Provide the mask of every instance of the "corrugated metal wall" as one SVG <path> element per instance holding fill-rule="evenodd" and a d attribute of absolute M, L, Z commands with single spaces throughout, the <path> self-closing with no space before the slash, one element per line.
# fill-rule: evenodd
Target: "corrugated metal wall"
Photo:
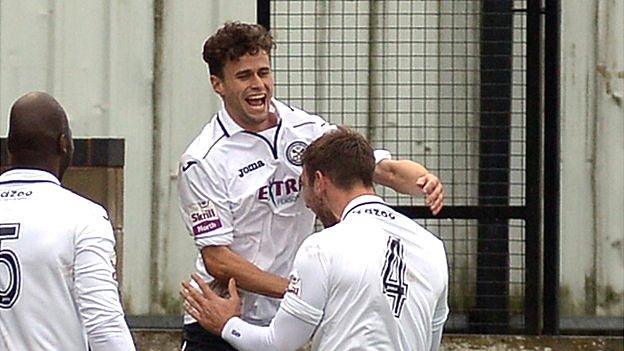
<path fill-rule="evenodd" d="M 595 315 L 624 316 L 624 34 L 624 0 L 610 1 L 562 1 L 561 116 L 562 120 L 561 163 L 562 197 L 561 216 L 561 280 L 562 316 L 590 316 Z"/>
<path fill-rule="evenodd" d="M 125 219 L 126 263 L 124 269 L 126 296 L 132 296 L 132 306 L 141 312 L 148 296 L 145 289 L 149 268 L 145 254 L 138 255 L 149 241 L 150 213 L 149 199 L 143 195 L 152 193 L 150 184 L 152 157 L 152 104 L 151 91 L 152 77 L 153 21 L 151 1 L 91 1 L 71 0 L 67 1 L 1 0 L 0 5 L 0 109 L 2 116 L 0 127 L 2 134 L 6 136 L 8 110 L 15 99 L 27 91 L 42 90 L 53 94 L 64 106 L 69 115 L 75 137 L 113 136 L 126 138 L 125 188 L 126 192 L 124 214 Z"/>
<path fill-rule="evenodd" d="M 56 96 L 69 112 L 75 137 L 105 136 L 126 138 L 125 198 L 124 299 L 129 314 L 177 313 L 179 309 L 177 293 L 180 281 L 191 273 L 196 252 L 191 239 L 185 232 L 178 215 L 175 179 L 178 156 L 220 104 L 211 89 L 201 57 L 202 41 L 227 19 L 255 21 L 255 1 L 235 0 L 144 1 L 0 0 L 0 134 L 7 135 L 7 110 L 17 97 L 29 90 L 45 90 Z M 624 312 L 624 123 L 624 77 L 623 1 L 563 1 L 562 76 L 562 292 L 564 315 L 604 315 L 621 316 Z M 154 47 L 159 53 L 154 66 Z"/>
<path fill-rule="evenodd" d="M 180 281 L 192 272 L 196 250 L 179 219 L 175 179 L 178 157 L 220 105 L 210 86 L 201 54 L 204 39 L 226 20 L 256 21 L 255 1 L 235 0 L 214 0 L 166 1 L 142 0 L 127 1 L 35 0 L 0 0 L 0 112 L 0 133 L 6 137 L 8 110 L 15 99 L 27 91 L 42 90 L 53 94 L 64 106 L 70 117 L 75 137 L 122 137 L 126 140 L 124 224 L 125 234 L 123 280 L 124 303 L 129 314 L 179 313 L 178 293 Z M 155 14 L 162 14 L 160 72 L 154 75 Z M 154 106 L 152 83 L 156 75 L 160 94 Z"/>

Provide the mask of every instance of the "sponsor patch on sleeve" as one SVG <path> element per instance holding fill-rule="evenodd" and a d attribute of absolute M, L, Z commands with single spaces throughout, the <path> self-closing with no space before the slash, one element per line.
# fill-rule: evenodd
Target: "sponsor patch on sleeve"
<path fill-rule="evenodd" d="M 213 203 L 209 201 L 204 201 L 202 202 L 196 203 L 189 206 L 188 216 L 192 225 L 193 234 L 196 236 L 211 232 L 223 226 Z"/>
<path fill-rule="evenodd" d="M 296 270 L 294 270 L 289 276 L 289 284 L 287 289 L 286 292 L 290 292 L 298 296 L 300 296 L 301 290 L 301 280 Z"/>

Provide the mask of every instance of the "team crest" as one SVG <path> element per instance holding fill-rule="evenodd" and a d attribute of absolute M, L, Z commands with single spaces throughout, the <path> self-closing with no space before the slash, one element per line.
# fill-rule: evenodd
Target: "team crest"
<path fill-rule="evenodd" d="M 302 141 L 295 141 L 288 146 L 286 150 L 286 156 L 288 161 L 292 164 L 296 166 L 302 166 L 303 162 L 303 153 L 307 147 L 306 143 Z"/>

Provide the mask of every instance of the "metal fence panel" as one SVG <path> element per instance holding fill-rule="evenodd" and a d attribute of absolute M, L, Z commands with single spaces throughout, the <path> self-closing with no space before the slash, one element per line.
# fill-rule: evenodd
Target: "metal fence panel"
<path fill-rule="evenodd" d="M 527 272 L 527 244 L 539 253 L 539 242 L 528 242 L 526 229 L 532 227 L 531 235 L 536 236 L 540 216 L 527 218 L 527 184 L 539 188 L 539 178 L 528 176 L 526 159 L 539 157 L 539 153 L 527 155 L 528 142 L 540 142 L 527 134 L 527 1 L 440 1 L 434 0 L 412 1 L 365 1 L 271 0 L 269 15 L 259 19 L 271 27 L 278 44 L 273 57 L 277 96 L 287 102 L 323 116 L 334 123 L 349 125 L 367 136 L 374 145 L 390 150 L 395 157 L 418 160 L 444 180 L 446 209 L 434 219 L 418 198 L 404 196 L 384 188 L 377 189 L 390 202 L 425 225 L 444 240 L 449 258 L 451 315 L 446 330 L 488 333 L 515 332 L 533 332 L 536 328 L 536 304 L 524 304 L 528 299 L 535 300 L 539 276 L 534 264 Z"/>

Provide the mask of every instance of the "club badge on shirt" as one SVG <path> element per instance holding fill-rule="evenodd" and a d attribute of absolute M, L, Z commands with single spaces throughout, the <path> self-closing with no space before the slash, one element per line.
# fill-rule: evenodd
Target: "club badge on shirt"
<path fill-rule="evenodd" d="M 288 161 L 292 164 L 296 166 L 302 166 L 303 162 L 303 154 L 307 147 L 306 143 L 302 141 L 295 141 L 288 146 L 286 150 L 286 156 Z"/>
<path fill-rule="evenodd" d="M 290 292 L 298 296 L 300 296 L 301 288 L 301 280 L 299 276 L 297 271 L 295 269 L 289 276 L 289 284 L 287 289 L 286 292 Z"/>
<path fill-rule="evenodd" d="M 204 234 L 222 227 L 222 223 L 218 215 L 214 205 L 211 201 L 203 201 L 201 202 L 190 205 L 188 213 L 190 221 L 192 225 L 193 234 L 196 236 Z"/>

